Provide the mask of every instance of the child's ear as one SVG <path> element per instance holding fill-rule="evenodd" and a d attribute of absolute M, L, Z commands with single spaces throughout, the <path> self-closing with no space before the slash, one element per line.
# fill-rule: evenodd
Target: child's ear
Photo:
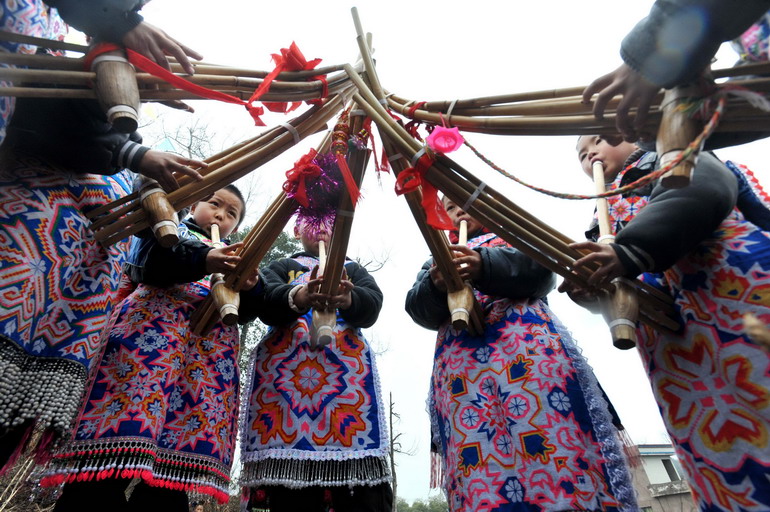
<path fill-rule="evenodd" d="M 295 225 L 294 228 L 294 236 L 296 240 L 300 240 L 301 238 L 300 230 L 298 225 Z"/>

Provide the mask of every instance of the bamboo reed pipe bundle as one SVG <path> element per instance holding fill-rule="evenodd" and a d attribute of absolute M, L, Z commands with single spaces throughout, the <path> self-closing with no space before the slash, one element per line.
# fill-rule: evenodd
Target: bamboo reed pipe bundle
<path fill-rule="evenodd" d="M 324 278 L 320 287 L 320 292 L 325 294 L 336 295 L 342 277 L 349 239 L 354 217 L 355 207 L 348 193 L 343 193 L 338 204 L 324 270 Z M 314 308 L 311 332 L 311 348 L 319 348 L 329 344 L 334 338 L 334 329 L 336 325 L 336 308 L 329 307 L 325 308 Z M 360 187 L 368 161 L 369 152 L 365 149 L 361 150 L 350 148 L 347 154 L 347 162 L 356 185 Z M 363 119 L 359 116 L 352 116 L 347 129 L 348 133 L 341 142 L 346 144 L 350 133 L 356 133 L 363 127 Z M 345 113 L 334 127 L 334 133 L 345 133 Z M 354 109 L 356 105 L 352 105 L 350 110 Z M 331 150 L 336 151 L 334 144 Z"/>
<path fill-rule="evenodd" d="M 470 292 L 470 301 L 465 297 L 463 304 L 468 313 L 468 317 L 457 315 L 453 324 L 457 329 L 467 329 L 471 334 L 480 335 L 483 331 L 483 314 L 479 305 L 472 293 L 470 286 L 461 279 L 455 265 L 445 235 L 428 225 L 424 210 L 421 206 L 421 190 L 415 190 L 404 195 L 408 205 L 438 268 L 444 277 L 448 292 L 448 305 L 450 313 L 456 309 L 455 305 L 450 303 L 450 294 L 453 302 L 457 296 L 464 293 Z M 356 7 L 352 12 L 357 34 L 357 41 L 367 77 L 377 100 L 384 101 L 384 92 L 379 81 L 371 54 L 370 45 L 363 33 Z M 396 154 L 394 146 L 387 137 L 382 137 L 383 146 L 389 158 L 393 158 Z M 396 175 L 400 174 L 407 166 L 403 158 L 391 162 L 393 170 Z M 368 91 L 362 81 L 358 80 L 359 90 L 362 86 Z"/>
<path fill-rule="evenodd" d="M 184 186 L 168 195 L 168 199 L 177 211 L 198 201 L 247 174 L 284 151 L 295 143 L 293 135 L 286 131 L 278 130 L 276 135 L 253 151 L 230 162 L 206 174 L 201 181 Z M 105 245 L 110 245 L 147 227 L 145 211 L 136 210 L 95 232 L 95 238 Z M 327 101 L 322 107 L 314 107 L 296 119 L 292 123 L 301 139 L 313 133 L 327 122 L 339 109 L 344 99 L 338 95 Z"/>

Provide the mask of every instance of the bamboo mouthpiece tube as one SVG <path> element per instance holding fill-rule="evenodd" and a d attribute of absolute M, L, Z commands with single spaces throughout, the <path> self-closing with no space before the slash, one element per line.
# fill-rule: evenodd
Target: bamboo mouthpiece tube
<path fill-rule="evenodd" d="M 169 248 L 176 244 L 179 240 L 178 231 L 178 217 L 176 212 L 169 201 L 165 192 L 156 180 L 142 176 L 139 188 L 139 194 L 142 207 L 148 214 L 150 221 L 150 226 L 159 244 L 165 248 Z"/>
<path fill-rule="evenodd" d="M 617 349 L 626 350 L 633 348 L 637 343 L 636 326 L 638 315 L 639 305 L 633 285 L 623 278 L 617 278 L 613 280 L 614 288 L 614 293 L 604 301 L 613 344 Z M 611 227 L 608 203 L 606 198 L 598 198 L 596 207 L 600 234 L 599 243 L 611 244 L 615 239 Z M 596 194 L 606 192 L 603 162 L 595 161 L 592 165 L 593 176 Z"/>
<path fill-rule="evenodd" d="M 449 292 L 447 297 L 452 326 L 458 330 L 463 330 L 468 328 L 470 321 L 470 315 L 473 308 L 473 302 L 475 298 L 470 283 L 466 281 L 463 287 L 457 291 Z M 458 245 L 467 245 L 467 221 L 461 219 L 459 227 L 458 240 Z"/>
<path fill-rule="evenodd" d="M 139 115 L 140 97 L 134 69 L 127 59 L 123 50 L 114 50 L 97 56 L 93 59 L 91 70 L 95 72 L 94 88 L 99 103 L 112 126 L 117 130 L 123 133 L 131 133 L 137 130 Z"/>
<path fill-rule="evenodd" d="M 329 344 L 335 339 L 334 328 L 336 325 L 336 309 L 320 309 L 314 308 L 312 316 L 312 328 L 310 334 L 310 345 L 312 349 L 320 349 Z M 317 276 L 322 277 L 326 266 L 327 254 L 324 240 L 319 240 L 319 263 Z"/>
<path fill-rule="evenodd" d="M 211 294 L 213 298 L 216 309 L 218 310 L 223 323 L 229 326 L 236 324 L 239 317 L 238 310 L 240 302 L 240 294 L 225 284 L 223 274 L 216 273 L 211 275 Z M 210 228 L 212 244 L 216 249 L 224 246 L 220 239 L 220 232 L 217 224 L 212 224 Z"/>

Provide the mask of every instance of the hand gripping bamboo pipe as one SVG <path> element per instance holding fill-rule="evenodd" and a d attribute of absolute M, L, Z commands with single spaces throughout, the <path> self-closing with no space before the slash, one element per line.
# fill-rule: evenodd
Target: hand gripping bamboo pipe
<path fill-rule="evenodd" d="M 336 325 L 336 308 L 328 306 L 322 309 L 314 307 L 312 315 L 312 323 L 310 335 L 310 347 L 313 349 L 320 349 L 332 342 L 334 338 L 334 329 Z M 323 278 L 326 267 L 327 257 L 325 244 L 322 239 L 319 243 L 319 262 L 317 274 L 317 278 Z"/>
<path fill-rule="evenodd" d="M 124 50 L 120 49 L 99 54 L 92 61 L 91 70 L 95 72 L 96 77 L 94 87 L 97 99 L 108 120 L 117 131 L 124 133 L 131 133 L 137 130 L 139 117 L 140 97 L 134 67 L 128 62 Z"/>
<path fill-rule="evenodd" d="M 240 302 L 240 294 L 225 284 L 223 273 L 215 273 L 211 275 L 211 293 L 216 308 L 219 312 L 223 323 L 228 326 L 235 325 L 238 320 L 238 309 Z M 219 227 L 216 223 L 210 226 L 212 243 L 215 248 L 225 247 L 221 241 Z"/>
<path fill-rule="evenodd" d="M 603 303 L 607 313 L 613 344 L 616 348 L 624 350 L 631 349 L 636 345 L 636 325 L 638 318 L 639 307 L 634 287 L 628 280 L 622 277 L 613 279 L 614 291 Z M 600 233 L 599 242 L 609 244 L 615 239 L 611 228 L 607 198 L 597 198 L 597 213 Z M 595 161 L 592 166 L 593 176 L 596 194 L 606 192 L 604 174 L 604 166 L 602 161 Z"/>
<path fill-rule="evenodd" d="M 466 329 L 470 323 L 470 313 L 474 306 L 474 296 L 471 284 L 465 280 L 464 286 L 457 290 L 448 292 L 448 304 L 451 316 L 451 322 L 454 329 Z M 458 245 L 467 245 L 467 221 L 463 220 L 460 223 Z"/>
<path fill-rule="evenodd" d="M 659 166 L 663 167 L 676 157 L 698 136 L 702 129 L 702 124 L 690 116 L 684 107 L 698 95 L 695 85 L 687 87 L 676 87 L 666 91 L 661 105 L 662 115 L 656 141 L 656 150 L 659 156 Z M 661 178 L 661 184 L 667 188 L 681 188 L 689 185 L 691 175 L 696 163 L 698 152 L 696 151 L 673 168 Z"/>
<path fill-rule="evenodd" d="M 176 244 L 179 240 L 178 233 L 178 225 L 179 221 L 178 216 L 175 210 L 172 206 L 165 192 L 156 180 L 142 176 L 139 182 L 139 196 L 142 207 L 147 213 L 150 219 L 150 226 L 154 235 L 162 247 L 169 248 Z"/>

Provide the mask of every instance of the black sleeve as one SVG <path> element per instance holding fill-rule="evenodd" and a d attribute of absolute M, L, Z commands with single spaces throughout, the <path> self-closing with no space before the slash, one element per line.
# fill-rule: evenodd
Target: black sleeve
<path fill-rule="evenodd" d="M 355 262 L 349 262 L 344 266 L 347 272 L 350 280 L 354 286 L 353 290 L 351 291 L 352 299 L 351 307 L 345 310 L 340 309 L 339 314 L 350 325 L 363 328 L 370 327 L 376 322 L 382 307 L 383 295 L 376 282 L 369 272 L 362 266 Z"/>
<path fill-rule="evenodd" d="M 270 263 L 263 269 L 264 283 L 264 303 L 259 313 L 260 320 L 267 325 L 278 326 L 289 324 L 297 320 L 301 314 L 289 307 L 289 293 L 296 286 L 289 283 L 289 274 L 290 270 L 302 271 L 302 267 L 292 259 L 284 258 Z"/>
<path fill-rule="evenodd" d="M 702 241 L 710 236 L 736 205 L 738 190 L 737 180 L 722 162 L 709 153 L 702 153 L 699 157 L 690 185 L 679 189 L 666 189 L 658 183 L 653 190 L 649 203 L 618 234 L 613 247 L 627 270 L 627 277 L 635 277 L 645 271 L 659 272 L 667 269 L 692 250 Z"/>
<path fill-rule="evenodd" d="M 407 293 L 405 305 L 405 309 L 415 323 L 427 329 L 436 330 L 445 322 L 449 320 L 450 316 L 447 300 L 447 293 L 437 289 L 431 280 L 429 272 L 434 260 L 430 259 L 422 266 L 412 287 Z"/>
<path fill-rule="evenodd" d="M 64 21 L 75 28 L 101 41 L 120 43 L 126 33 L 143 21 L 143 17 L 137 13 L 145 2 L 140 0 L 46 0 L 47 4 L 56 8 Z"/>
<path fill-rule="evenodd" d="M 652 83 L 668 88 L 693 81 L 709 63 L 721 44 L 740 35 L 770 8 L 770 0 L 743 0 L 739 2 L 720 0 L 656 0 L 648 16 L 639 22 L 623 41 L 621 47 L 621 55 L 626 64 L 641 74 Z"/>
<path fill-rule="evenodd" d="M 529 257 L 514 248 L 506 247 L 480 247 L 475 249 L 482 257 L 481 277 L 474 283 L 474 287 L 483 293 L 491 296 L 508 298 L 516 300 L 527 299 L 536 299 L 544 297 L 554 288 L 556 279 L 554 274 Z"/>
<path fill-rule="evenodd" d="M 35 155 L 72 172 L 111 175 L 125 168 L 138 172 L 141 159 L 149 149 L 141 145 L 141 136 L 136 132 L 129 135 L 114 130 L 107 121 L 95 100 L 60 98 L 18 98 L 13 116 L 7 129 L 7 135 L 3 145 L 25 153 Z"/>
<path fill-rule="evenodd" d="M 206 255 L 213 248 L 198 240 L 182 239 L 170 248 L 162 248 L 152 235 L 137 239 L 138 247 L 132 249 L 132 261 L 124 266 L 125 272 L 134 282 L 147 284 L 160 287 L 167 287 L 176 284 L 195 282 L 206 276 Z"/>
<path fill-rule="evenodd" d="M 238 324 L 244 324 L 249 323 L 257 318 L 260 312 L 265 307 L 265 278 L 263 273 L 259 271 L 259 278 L 257 284 L 250 290 L 243 290 L 239 293 L 240 299 Z"/>

